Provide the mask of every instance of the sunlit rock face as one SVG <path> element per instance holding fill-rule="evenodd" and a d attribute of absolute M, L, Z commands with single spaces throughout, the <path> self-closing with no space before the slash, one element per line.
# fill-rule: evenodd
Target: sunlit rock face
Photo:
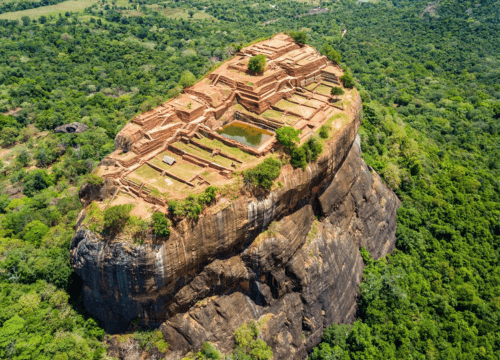
<path fill-rule="evenodd" d="M 311 348 L 319 343 L 324 328 L 335 322 L 348 323 L 355 319 L 356 303 L 364 265 L 359 249 L 365 246 L 376 260 L 393 251 L 395 242 L 396 212 L 400 204 L 399 199 L 362 160 L 358 132 L 361 119 L 361 99 L 356 96 L 349 112 L 350 118 L 327 143 L 321 157 L 304 170 L 285 166 L 278 180 L 284 185 L 259 198 L 242 196 L 217 212 L 200 217 L 197 221 L 184 220 L 176 224 L 168 241 L 153 244 L 133 245 L 126 241 L 105 241 L 82 227 L 78 228 L 71 244 L 71 261 L 77 273 L 84 281 L 83 293 L 85 308 L 100 320 L 103 327 L 110 333 L 125 332 L 136 318 L 142 326 L 159 327 L 170 346 L 168 356 L 175 359 L 191 350 L 198 350 L 204 341 L 212 341 L 221 351 L 229 351 L 234 344 L 233 332 L 246 321 L 264 319 L 263 338 L 273 348 L 276 358 L 303 358 Z"/>

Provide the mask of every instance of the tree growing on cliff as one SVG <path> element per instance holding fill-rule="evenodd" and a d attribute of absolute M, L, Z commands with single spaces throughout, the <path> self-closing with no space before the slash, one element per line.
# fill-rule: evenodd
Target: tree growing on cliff
<path fill-rule="evenodd" d="M 260 324 L 250 320 L 248 324 L 246 323 L 236 330 L 235 334 L 236 345 L 233 351 L 233 356 L 238 359 L 259 360 L 268 360 L 272 359 L 273 355 L 272 349 L 261 339 L 259 339 L 260 331 Z"/>
<path fill-rule="evenodd" d="M 109 207 L 105 210 L 104 215 L 104 224 L 106 228 L 113 231 L 117 231 L 121 229 L 126 223 L 130 218 L 129 214 L 133 207 L 130 203 L 125 205 L 118 205 Z"/>
<path fill-rule="evenodd" d="M 306 150 L 304 147 L 294 149 L 291 153 L 291 164 L 294 168 L 298 168 L 299 167 L 303 169 L 305 169 L 308 163 L 307 159 Z"/>
<path fill-rule="evenodd" d="M 330 130 L 329 126 L 325 125 L 322 125 L 319 132 L 319 136 L 324 139 L 327 139 L 329 136 L 329 130 Z"/>
<path fill-rule="evenodd" d="M 157 212 L 153 214 L 153 228 L 154 230 L 156 235 L 159 236 L 169 238 L 169 237 L 171 233 L 170 225 L 171 227 L 170 221 L 166 218 L 165 214 L 160 212 Z"/>
<path fill-rule="evenodd" d="M 251 58 L 248 63 L 248 69 L 253 72 L 259 74 L 264 72 L 266 65 L 266 59 L 265 55 L 260 54 Z"/>
<path fill-rule="evenodd" d="M 338 64 L 340 64 L 342 59 L 341 55 L 338 51 L 334 50 L 330 50 L 332 51 L 328 52 L 327 57 L 331 60 Z"/>
<path fill-rule="evenodd" d="M 288 126 L 284 126 L 276 130 L 276 138 L 280 144 L 284 146 L 290 153 L 296 148 L 300 140 L 299 136 L 302 132 L 302 130 L 298 129 L 297 130 L 292 127 Z"/>
<path fill-rule="evenodd" d="M 256 187 L 260 186 L 268 190 L 272 187 L 274 180 L 279 176 L 282 164 L 279 160 L 272 158 L 266 158 L 264 162 L 255 167 L 244 172 L 243 176 L 245 183 L 249 186 L 251 185 Z"/>

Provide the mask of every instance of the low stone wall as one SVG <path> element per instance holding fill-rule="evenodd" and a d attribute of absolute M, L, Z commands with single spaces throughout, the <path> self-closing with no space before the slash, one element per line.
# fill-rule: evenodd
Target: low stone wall
<path fill-rule="evenodd" d="M 192 183 L 177 176 L 172 173 L 153 164 L 149 162 L 146 162 L 146 164 L 155 170 L 159 172 L 160 172 L 161 175 L 166 175 L 178 181 L 188 185 L 192 187 L 196 187 Z"/>

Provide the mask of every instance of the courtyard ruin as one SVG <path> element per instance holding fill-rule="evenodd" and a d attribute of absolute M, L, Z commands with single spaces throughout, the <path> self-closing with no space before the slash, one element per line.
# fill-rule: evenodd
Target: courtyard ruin
<path fill-rule="evenodd" d="M 168 201 L 181 199 L 204 190 L 208 186 L 221 186 L 230 181 L 235 171 L 241 171 L 255 166 L 272 153 L 276 147 L 275 130 L 283 126 L 290 126 L 302 130 L 301 143 L 314 134 L 326 123 L 330 123 L 344 111 L 339 98 L 334 99 L 330 94 L 330 88 L 340 85 L 341 68 L 316 51 L 313 47 L 296 43 L 292 38 L 284 34 L 278 34 L 270 39 L 243 48 L 233 57 L 193 86 L 184 89 L 182 94 L 149 111 L 137 116 L 120 131 L 115 140 L 115 150 L 102 161 L 97 171 L 98 175 L 112 180 L 118 189 L 108 203 L 121 203 L 131 198 L 142 203 L 150 211 L 166 211 Z M 247 69 L 249 58 L 259 54 L 265 55 L 267 60 L 265 71 L 261 74 L 254 74 Z"/>

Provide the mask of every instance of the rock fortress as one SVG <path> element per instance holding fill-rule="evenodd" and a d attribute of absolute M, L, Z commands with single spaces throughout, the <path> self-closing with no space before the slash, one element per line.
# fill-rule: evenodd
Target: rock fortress
<path fill-rule="evenodd" d="M 83 281 L 83 303 L 109 333 L 125 333 L 133 323 L 159 329 L 170 345 L 165 357 L 176 359 L 210 341 L 220 350 L 229 352 L 234 344 L 234 330 L 250 320 L 260 321 L 262 338 L 273 348 L 275 359 L 302 359 L 320 341 L 324 328 L 335 322 L 346 323 L 355 320 L 358 286 L 365 266 L 359 250 L 364 246 L 376 260 L 392 251 L 395 244 L 396 212 L 400 204 L 399 199 L 362 160 L 358 131 L 361 121 L 361 100 L 356 89 L 345 89 L 344 96 L 330 96 L 331 87 L 341 86 L 342 69 L 310 46 L 297 43 L 288 35 L 279 35 L 241 49 L 236 55 L 178 96 L 151 110 L 135 117 L 115 137 L 115 150 L 102 161 L 95 173 L 104 179 L 103 184 L 86 184 L 79 191 L 84 205 L 71 246 L 71 263 Z M 111 237 L 92 231 L 91 209 L 123 204 L 134 204 L 131 214 L 148 220 L 156 211 L 168 214 L 168 202 L 201 193 L 210 185 L 218 188 L 216 199 L 196 220 L 185 218 L 174 222 L 169 240 L 152 239 L 137 244 L 129 233 Z M 280 145 L 275 138 L 275 130 L 286 125 L 301 130 L 301 144 L 317 133 L 324 124 L 329 128 L 329 138 L 324 140 L 322 155 L 304 169 L 284 165 L 272 188 L 265 192 L 252 192 L 244 189 L 241 172 L 259 165 L 265 158 L 279 156 Z M 249 59 L 260 53 L 266 57 L 266 69 L 258 75 L 248 70 Z M 121 356 L 120 343 L 111 341 L 110 355 Z"/>

